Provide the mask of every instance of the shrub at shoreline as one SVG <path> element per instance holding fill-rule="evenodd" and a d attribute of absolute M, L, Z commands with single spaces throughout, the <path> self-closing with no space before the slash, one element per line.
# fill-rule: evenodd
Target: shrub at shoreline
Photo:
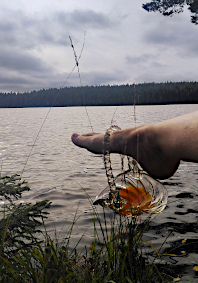
<path fill-rule="evenodd" d="M 143 235 L 148 226 L 149 218 L 139 226 L 136 217 L 130 218 L 124 218 L 113 213 L 112 218 L 107 220 L 104 210 L 102 222 L 94 206 L 93 209 L 93 222 L 94 240 L 84 252 L 78 252 L 77 247 L 69 248 L 71 233 L 76 221 L 76 215 L 73 220 L 73 223 L 67 232 L 64 242 L 55 236 L 53 240 L 47 233 L 42 231 L 45 226 L 44 220 L 49 216 L 47 211 L 50 207 L 50 201 L 46 200 L 35 203 L 37 204 L 23 203 L 18 201 L 21 197 L 23 192 L 30 190 L 26 183 L 20 179 L 19 175 L 0 177 L 0 195 L 4 205 L 1 206 L 0 233 L 0 282 L 48 282 L 57 282 L 61 283 L 66 282 L 112 282 L 146 283 L 169 282 L 173 280 L 173 276 L 167 275 L 167 266 L 159 262 L 160 255 L 151 244 L 144 240 Z M 150 245 L 153 250 L 153 255 L 151 259 L 145 255 L 142 249 L 143 244 Z M 110 222 L 110 234 L 108 231 L 107 222 Z"/>

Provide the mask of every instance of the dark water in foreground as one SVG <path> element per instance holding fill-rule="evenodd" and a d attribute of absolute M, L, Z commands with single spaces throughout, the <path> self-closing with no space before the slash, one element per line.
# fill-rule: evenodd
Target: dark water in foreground
<path fill-rule="evenodd" d="M 52 108 L 33 148 L 27 164 L 25 165 L 36 136 L 50 108 L 10 109 L 0 109 L 0 130 L 1 134 L 0 147 L 1 171 L 3 175 L 7 174 L 21 173 L 25 167 L 23 178 L 29 183 L 31 190 L 22 199 L 26 202 L 47 199 L 52 201 L 51 211 L 47 225 L 47 229 L 51 234 L 56 229 L 58 237 L 64 237 L 67 230 L 77 210 L 80 217 L 75 225 L 72 237 L 72 244 L 76 243 L 84 232 L 84 236 L 79 245 L 80 249 L 90 244 L 93 238 L 93 222 L 90 210 L 91 206 L 85 192 L 93 199 L 106 187 L 107 183 L 102 157 L 90 153 L 85 150 L 76 147 L 70 142 L 70 137 L 73 132 L 84 133 L 91 131 L 84 107 L 74 107 L 72 108 Z M 178 257 L 167 256 L 163 259 L 180 268 L 184 264 L 187 273 L 180 282 L 198 282 L 193 266 L 198 265 L 198 191 L 197 187 L 198 179 L 198 164 L 183 162 L 174 176 L 164 182 L 169 194 L 169 201 L 165 210 L 160 214 L 154 217 L 150 223 L 150 228 L 146 235 L 146 239 L 158 250 L 168 236 L 163 248 L 164 252 L 179 255 Z M 198 105 L 167 105 L 165 106 L 136 106 L 136 125 L 157 122 L 177 116 L 198 110 Z M 95 132 L 104 132 L 110 125 L 116 107 L 87 107 L 91 122 Z M 133 106 L 123 106 L 117 108 L 113 123 L 118 125 L 122 128 L 135 127 Z M 116 172 L 120 172 L 120 164 L 119 157 L 115 158 L 114 165 Z M 170 251 L 170 249 L 182 244 L 184 242 L 182 247 Z M 98 212 L 103 211 L 98 206 Z M 145 219 L 140 218 L 140 224 Z"/>

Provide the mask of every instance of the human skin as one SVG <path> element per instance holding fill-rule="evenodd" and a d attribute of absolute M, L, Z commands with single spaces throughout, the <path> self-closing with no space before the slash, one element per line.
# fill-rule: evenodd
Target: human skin
<path fill-rule="evenodd" d="M 162 179 L 171 177 L 177 169 L 181 161 L 198 162 L 198 111 L 177 117 L 154 124 L 148 124 L 134 128 L 131 128 L 113 132 L 110 137 L 110 153 L 120 153 L 134 157 L 140 164 L 145 171 L 149 173 L 149 175 L 155 178 Z M 85 148 L 91 152 L 100 154 L 103 153 L 104 146 L 103 142 L 104 134 L 96 133 L 91 133 L 80 135 L 74 133 L 71 138 L 74 144 L 80 147 Z"/>

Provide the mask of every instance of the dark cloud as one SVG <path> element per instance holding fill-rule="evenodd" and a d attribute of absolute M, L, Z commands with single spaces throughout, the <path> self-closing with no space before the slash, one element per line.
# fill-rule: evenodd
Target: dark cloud
<path fill-rule="evenodd" d="M 39 76 L 39 72 L 37 78 L 34 76 L 26 76 L 25 74 L 15 73 L 8 73 L 0 77 L 0 92 L 8 92 L 12 91 L 19 92 L 17 91 L 23 92 L 35 90 L 39 90 L 44 88 L 47 89 L 56 87 L 57 88 L 71 86 L 80 86 L 79 77 L 77 71 L 70 76 L 68 80 L 67 79 L 69 73 L 51 73 L 45 74 Z M 123 81 L 128 79 L 128 75 L 119 71 L 115 71 L 111 73 L 103 72 L 85 72 L 81 73 L 82 85 L 97 85 L 114 84 L 118 84 L 123 82 Z"/>
<path fill-rule="evenodd" d="M 36 84 L 33 78 L 30 77 L 23 74 L 11 72 L 2 72 L 2 69 L 0 69 L 2 75 L 0 77 L 0 92 L 12 92 L 10 91 L 19 92 L 17 91 L 22 92 L 33 90 Z"/>
<path fill-rule="evenodd" d="M 30 91 L 34 89 L 39 89 L 46 85 L 46 81 L 47 82 L 54 76 L 55 70 L 50 65 L 50 67 L 41 59 L 30 53 L 30 54 L 25 51 L 20 51 L 17 49 L 9 49 L 5 51 L 3 48 L 0 48 L 0 92 L 21 91 Z"/>
<path fill-rule="evenodd" d="M 170 30 L 170 33 L 168 30 L 164 31 L 161 30 L 161 28 L 157 28 L 152 30 L 145 34 L 145 40 L 147 43 L 164 45 L 169 45 L 169 46 L 173 45 L 178 44 L 178 38 L 180 42 L 180 37 L 181 37 L 176 31 Z"/>
<path fill-rule="evenodd" d="M 59 74 L 54 75 L 49 73 L 44 75 L 41 74 L 43 73 L 38 73 L 31 76 L 31 74 L 20 73 L 10 71 L 10 72 L 3 73 L 4 74 L 0 76 L 0 92 L 12 92 L 10 91 L 17 92 L 25 92 L 35 90 L 39 90 L 44 88 L 47 89 L 51 87 L 58 87 L 62 86 L 63 82 L 60 81 Z M 2 70 L 0 69 L 1 73 L 2 73 Z"/>
<path fill-rule="evenodd" d="M 4 88 L 1 86 L 8 85 L 19 85 L 23 84 L 28 85 L 30 82 L 30 80 L 21 76 L 12 75 L 8 76 L 4 75 L 1 75 L 0 78 L 0 87 Z"/>
<path fill-rule="evenodd" d="M 14 51 L 16 50 L 6 51 L 0 50 L 0 68 L 3 68 L 9 70 L 21 72 L 46 72 L 49 68 L 43 63 L 41 59 L 33 55 L 27 54 L 24 52 Z"/>
<path fill-rule="evenodd" d="M 145 54 L 137 55 L 139 56 L 127 55 L 125 58 L 126 62 L 129 64 L 134 64 L 132 65 L 141 64 L 147 62 L 155 56 L 153 55 L 152 55 L 144 53 Z"/>
<path fill-rule="evenodd" d="M 3 48 L 0 48 L 0 92 L 19 91 L 28 91 L 42 87 L 45 82 L 46 78 L 53 77 L 54 69 L 50 67 L 41 59 L 30 53 L 30 54 L 25 51 L 20 51 L 17 49 L 9 49 L 5 51 Z"/>
<path fill-rule="evenodd" d="M 71 86 L 80 86 L 79 77 L 77 73 L 72 74 L 70 78 L 66 80 L 69 74 L 70 73 L 54 73 L 49 71 L 48 73 L 40 72 L 35 72 L 32 76 L 28 71 L 28 74 L 17 72 L 9 71 L 11 72 L 6 72 L 0 67 L 0 72 L 4 74 L 0 78 L 0 92 L 12 92 L 10 91 L 19 92 L 23 92 L 35 90 L 39 90 L 44 88 L 47 89 L 56 87 L 57 88 Z M 121 83 L 125 80 L 127 80 L 127 74 L 120 74 L 120 72 L 109 73 L 101 72 L 88 72 L 86 73 L 81 73 L 82 83 L 84 85 L 96 85 L 113 84 L 117 84 Z"/>
<path fill-rule="evenodd" d="M 62 26 L 73 28 L 77 28 L 76 27 L 80 28 L 84 28 L 89 27 L 89 29 L 101 29 L 108 28 L 114 26 L 115 26 L 115 22 L 111 20 L 108 16 L 103 13 L 97 13 L 93 11 L 89 10 L 82 11 L 80 10 L 74 10 L 74 11 L 70 13 L 62 12 L 58 12 L 53 16 L 57 23 L 58 23 Z"/>
<path fill-rule="evenodd" d="M 31 17 L 27 15 L 21 11 L 13 11 L 5 12 L 5 16 L 3 11 L 0 18 L 0 40 L 1 46 L 14 45 L 20 47 L 24 49 L 29 49 L 38 48 L 43 45 L 63 45 L 65 46 L 70 44 L 68 37 L 69 32 L 73 30 L 81 32 L 87 28 L 92 29 L 99 29 L 103 30 L 106 28 L 114 27 L 116 23 L 111 20 L 108 16 L 102 13 L 97 13 L 93 11 L 89 10 L 75 10 L 71 12 L 55 12 L 50 14 L 46 17 L 32 16 Z"/>
<path fill-rule="evenodd" d="M 153 54 L 143 53 L 143 54 L 135 56 L 127 55 L 125 58 L 126 63 L 130 65 L 135 67 L 139 67 L 144 68 L 142 67 L 153 68 L 163 68 L 167 66 L 164 64 L 159 63 L 157 60 L 159 55 L 155 54 Z"/>
<path fill-rule="evenodd" d="M 52 12 L 48 14 L 36 15 L 29 15 L 22 11 L 1 10 L 0 15 L 0 71 L 2 75 L 0 79 L 0 91 L 30 91 L 36 89 L 54 87 L 61 87 L 68 74 L 61 74 L 52 67 L 50 67 L 40 58 L 35 56 L 35 52 L 32 51 L 56 45 L 57 47 L 70 45 L 69 34 L 75 33 L 75 36 L 79 32 L 82 34 L 86 28 L 90 29 L 104 30 L 115 26 L 115 24 L 105 13 L 99 13 L 89 10 L 75 10 L 71 12 Z M 97 84 L 96 75 L 87 75 L 86 83 Z M 108 81 L 108 76 L 105 79 L 105 75 L 100 74 L 97 80 L 101 83 L 104 83 Z M 78 80 L 74 80 L 74 85 L 78 85 Z M 115 78 L 109 78 L 112 80 Z"/>

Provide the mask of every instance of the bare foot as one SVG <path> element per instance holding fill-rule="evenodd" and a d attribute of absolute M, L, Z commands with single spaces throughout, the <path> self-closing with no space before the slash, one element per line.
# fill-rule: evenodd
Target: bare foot
<path fill-rule="evenodd" d="M 160 179 L 164 179 L 172 176 L 177 169 L 179 164 L 179 160 L 174 153 L 174 148 L 171 143 L 163 143 L 163 136 L 165 133 L 154 125 L 145 125 L 145 126 L 117 131 L 111 134 L 110 139 L 110 152 L 116 153 L 120 153 L 134 157 L 140 164 L 145 171 L 149 173 L 152 177 Z M 104 147 L 103 140 L 105 135 L 97 133 L 89 133 L 84 135 L 72 134 L 72 142 L 76 145 L 80 147 L 85 148 L 90 151 L 94 153 L 103 153 Z"/>
<path fill-rule="evenodd" d="M 90 151 L 94 153 L 99 154 L 103 153 L 103 142 L 104 136 L 103 134 L 95 133 L 91 133 L 80 135 L 79 135 L 76 133 L 74 133 L 71 138 L 72 142 L 76 145 L 80 147 L 85 148 Z"/>

